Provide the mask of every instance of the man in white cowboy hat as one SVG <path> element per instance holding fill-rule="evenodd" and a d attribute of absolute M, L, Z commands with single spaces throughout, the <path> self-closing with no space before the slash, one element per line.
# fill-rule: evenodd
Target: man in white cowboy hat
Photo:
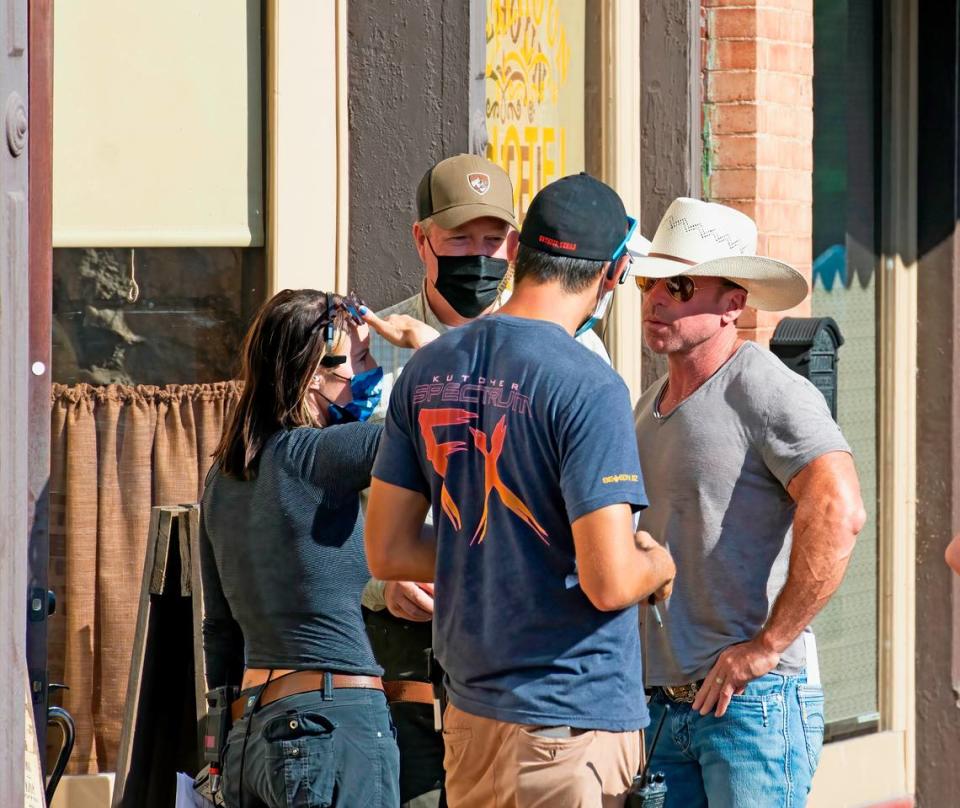
<path fill-rule="evenodd" d="M 681 198 L 670 205 L 646 255 L 636 259 L 635 280 L 643 292 L 643 333 L 648 347 L 668 358 L 668 374 L 644 392 L 635 409 L 635 427 L 650 507 L 639 515 L 639 525 L 666 545 L 676 561 L 678 578 L 659 625 L 640 615 L 652 723 L 668 709 L 670 716 L 653 755 L 652 769 L 666 772 L 669 804 L 686 808 L 804 805 L 824 737 L 823 699 L 810 623 L 840 583 L 865 516 L 851 451 L 817 389 L 761 347 L 738 337 L 737 320 L 747 306 L 769 311 L 787 310 L 803 301 L 809 288 L 802 275 L 789 265 L 755 255 L 757 230 L 749 216 L 722 205 Z"/>

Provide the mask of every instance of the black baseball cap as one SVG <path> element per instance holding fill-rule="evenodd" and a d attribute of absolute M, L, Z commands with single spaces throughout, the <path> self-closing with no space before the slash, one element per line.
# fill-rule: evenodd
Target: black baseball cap
<path fill-rule="evenodd" d="M 610 261 L 623 246 L 628 225 L 628 218 L 622 200 L 612 187 L 583 172 L 562 178 L 546 186 L 537 193 L 527 211 L 520 234 L 520 243 L 528 247 L 548 254 L 600 261 Z"/>

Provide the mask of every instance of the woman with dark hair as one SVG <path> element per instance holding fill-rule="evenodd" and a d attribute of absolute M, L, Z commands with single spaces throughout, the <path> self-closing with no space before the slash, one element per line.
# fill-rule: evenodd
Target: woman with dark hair
<path fill-rule="evenodd" d="M 215 453 L 201 505 L 200 553 L 205 611 L 203 634 L 209 688 L 242 682 L 240 695 L 232 704 L 234 720 L 222 756 L 222 794 L 227 808 L 286 808 L 294 806 L 398 806 L 398 751 L 377 665 L 367 638 L 361 614 L 361 592 L 369 577 L 364 550 L 360 493 L 368 484 L 382 426 L 365 422 L 378 403 L 381 372 L 370 356 L 368 327 L 359 317 L 360 301 L 314 290 L 284 290 L 259 310 L 241 349 L 243 393 Z"/>

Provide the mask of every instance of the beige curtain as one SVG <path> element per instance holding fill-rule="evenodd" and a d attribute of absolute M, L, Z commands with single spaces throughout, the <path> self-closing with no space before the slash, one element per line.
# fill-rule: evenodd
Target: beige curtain
<path fill-rule="evenodd" d="M 51 501 L 51 583 L 59 605 L 50 625 L 50 681 L 69 685 L 61 701 L 77 722 L 77 737 L 68 772 L 77 774 L 110 771 L 115 769 L 134 635 L 151 506 L 196 502 L 227 416 L 240 396 L 236 381 L 201 385 L 135 386 L 53 385 L 50 497 Z"/>

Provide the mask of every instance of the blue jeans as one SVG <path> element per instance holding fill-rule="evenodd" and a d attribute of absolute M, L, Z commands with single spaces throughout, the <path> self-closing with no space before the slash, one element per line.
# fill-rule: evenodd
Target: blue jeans
<path fill-rule="evenodd" d="M 222 794 L 228 808 L 399 808 L 399 754 L 384 692 L 371 689 L 345 688 L 333 690 L 331 699 L 327 700 L 317 691 L 284 697 L 242 717 L 230 730 L 223 758 Z"/>
<path fill-rule="evenodd" d="M 806 803 L 822 747 L 824 726 L 824 699 L 821 687 L 807 686 L 805 675 L 791 677 L 770 673 L 748 684 L 744 694 L 733 698 L 724 716 L 718 719 L 711 713 L 705 716 L 691 710 L 691 705 L 670 701 L 658 687 L 650 701 L 651 724 L 647 731 L 648 750 L 656 728 L 665 709 L 669 711 L 651 761 L 651 771 L 662 771 L 666 776 L 667 794 L 666 805 L 676 808 L 800 808 Z"/>

